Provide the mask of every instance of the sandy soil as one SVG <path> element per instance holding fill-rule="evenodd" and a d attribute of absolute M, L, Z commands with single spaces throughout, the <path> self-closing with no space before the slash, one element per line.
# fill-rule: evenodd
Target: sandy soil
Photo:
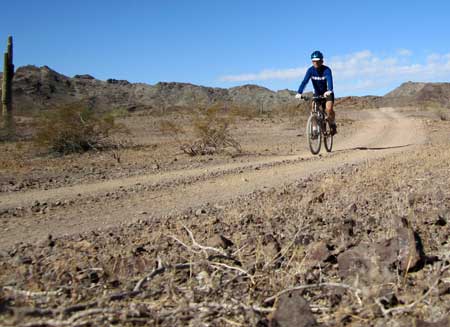
<path fill-rule="evenodd" d="M 325 172 L 332 168 L 376 158 L 400 151 L 404 151 L 425 141 L 425 133 L 420 120 L 400 114 L 390 107 L 375 111 L 367 111 L 367 118 L 351 126 L 348 131 L 344 131 L 335 138 L 335 145 L 332 154 L 324 153 L 317 157 L 310 154 L 304 146 L 300 147 L 301 142 L 305 142 L 304 137 L 293 136 L 297 147 L 305 148 L 292 155 L 272 155 L 246 158 L 237 162 L 230 162 L 219 164 L 210 164 L 206 167 L 189 169 L 176 169 L 161 173 L 142 174 L 137 176 L 116 178 L 106 181 L 59 187 L 46 190 L 32 190 L 25 192 L 13 192 L 0 194 L 0 211 L 14 213 L 2 219 L 2 229 L 0 233 L 0 246 L 7 246 L 19 241 L 36 241 L 49 235 L 58 236 L 70 233 L 78 233 L 154 217 L 180 213 L 190 208 L 197 208 L 207 203 L 223 202 L 259 189 L 277 187 L 319 171 Z M 259 143 L 248 130 L 250 136 L 243 143 Z M 300 133 L 296 128 L 289 134 Z"/>
<path fill-rule="evenodd" d="M 26 149 L 9 149 L 3 163 L 9 163 L 22 152 L 24 158 L 16 168 L 11 163 L 1 170 L 0 223 L 0 324 L 7 326 L 236 326 L 293 326 L 291 315 L 282 312 L 298 312 L 298 303 L 287 305 L 281 297 L 292 294 L 307 300 L 307 306 L 299 319 L 317 322 L 314 326 L 445 326 L 449 324 L 450 268 L 450 195 L 448 187 L 450 180 L 449 159 L 450 123 L 413 109 L 384 108 L 379 110 L 343 111 L 333 152 L 314 156 L 309 153 L 304 134 L 305 116 L 295 121 L 277 117 L 238 121 L 232 134 L 243 144 L 244 153 L 237 156 L 223 155 L 192 157 L 180 153 L 179 145 L 170 138 L 157 132 L 158 121 L 147 117 L 130 117 L 125 122 L 134 128 L 134 142 L 140 146 L 124 151 L 121 163 L 111 164 L 111 155 L 102 153 L 53 158 L 28 153 Z"/>

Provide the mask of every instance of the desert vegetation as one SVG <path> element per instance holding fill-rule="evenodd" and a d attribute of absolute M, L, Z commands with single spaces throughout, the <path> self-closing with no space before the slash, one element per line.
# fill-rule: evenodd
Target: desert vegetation
<path fill-rule="evenodd" d="M 13 114 L 13 94 L 12 83 L 14 75 L 13 52 L 13 39 L 9 35 L 6 52 L 4 54 L 3 66 L 2 83 L 2 114 L 0 133 L 0 140 L 8 140 L 14 138 L 15 130 L 15 126 Z"/>
<path fill-rule="evenodd" d="M 75 103 L 69 105 L 47 111 L 40 114 L 35 123 L 36 132 L 34 141 L 37 146 L 42 147 L 52 152 L 63 154 L 93 150 L 99 150 L 113 146 L 111 136 L 112 134 L 120 132 L 126 132 L 125 126 L 115 123 L 115 117 L 111 115 L 101 115 L 96 113 L 85 105 L 81 103 Z"/>
<path fill-rule="evenodd" d="M 192 112 L 189 118 L 182 125 L 180 121 L 176 122 L 175 121 L 163 120 L 160 123 L 159 130 L 164 134 L 171 137 L 180 145 L 180 149 L 185 153 L 191 156 L 202 155 L 210 155 L 223 152 L 230 148 L 238 153 L 242 151 L 239 141 L 234 138 L 231 134 L 231 129 L 235 121 L 235 113 L 226 112 L 220 107 L 211 107 L 204 110 L 199 110 Z"/>

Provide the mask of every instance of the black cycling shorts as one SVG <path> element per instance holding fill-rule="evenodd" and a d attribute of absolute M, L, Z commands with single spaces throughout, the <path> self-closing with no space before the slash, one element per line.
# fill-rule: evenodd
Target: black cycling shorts
<path fill-rule="evenodd" d="M 332 101 L 334 104 L 334 99 L 335 101 L 334 97 L 334 93 L 332 93 L 326 97 L 326 101 L 329 102 L 327 101 Z"/>

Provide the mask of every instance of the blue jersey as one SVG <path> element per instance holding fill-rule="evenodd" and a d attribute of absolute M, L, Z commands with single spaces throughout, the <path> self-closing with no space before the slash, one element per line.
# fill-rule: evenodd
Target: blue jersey
<path fill-rule="evenodd" d="M 330 68 L 324 65 L 317 69 L 313 65 L 308 69 L 302 82 L 297 92 L 302 94 L 306 86 L 311 78 L 314 90 L 314 95 L 319 96 L 317 95 L 322 95 L 327 91 L 333 91 L 333 86 L 332 73 Z"/>

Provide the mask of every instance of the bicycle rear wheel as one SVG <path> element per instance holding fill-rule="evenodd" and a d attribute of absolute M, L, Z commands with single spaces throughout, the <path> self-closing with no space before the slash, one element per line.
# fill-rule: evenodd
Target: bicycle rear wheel
<path fill-rule="evenodd" d="M 318 120 L 318 118 L 315 114 L 311 114 L 309 118 L 308 119 L 306 130 L 307 137 L 310 150 L 314 155 L 318 154 L 320 151 L 322 139 L 322 136 L 320 124 Z"/>
<path fill-rule="evenodd" d="M 332 151 L 333 143 L 333 137 L 330 126 L 328 121 L 326 121 L 324 125 L 325 128 L 323 132 L 324 136 L 324 145 L 327 152 L 331 152 Z"/>

